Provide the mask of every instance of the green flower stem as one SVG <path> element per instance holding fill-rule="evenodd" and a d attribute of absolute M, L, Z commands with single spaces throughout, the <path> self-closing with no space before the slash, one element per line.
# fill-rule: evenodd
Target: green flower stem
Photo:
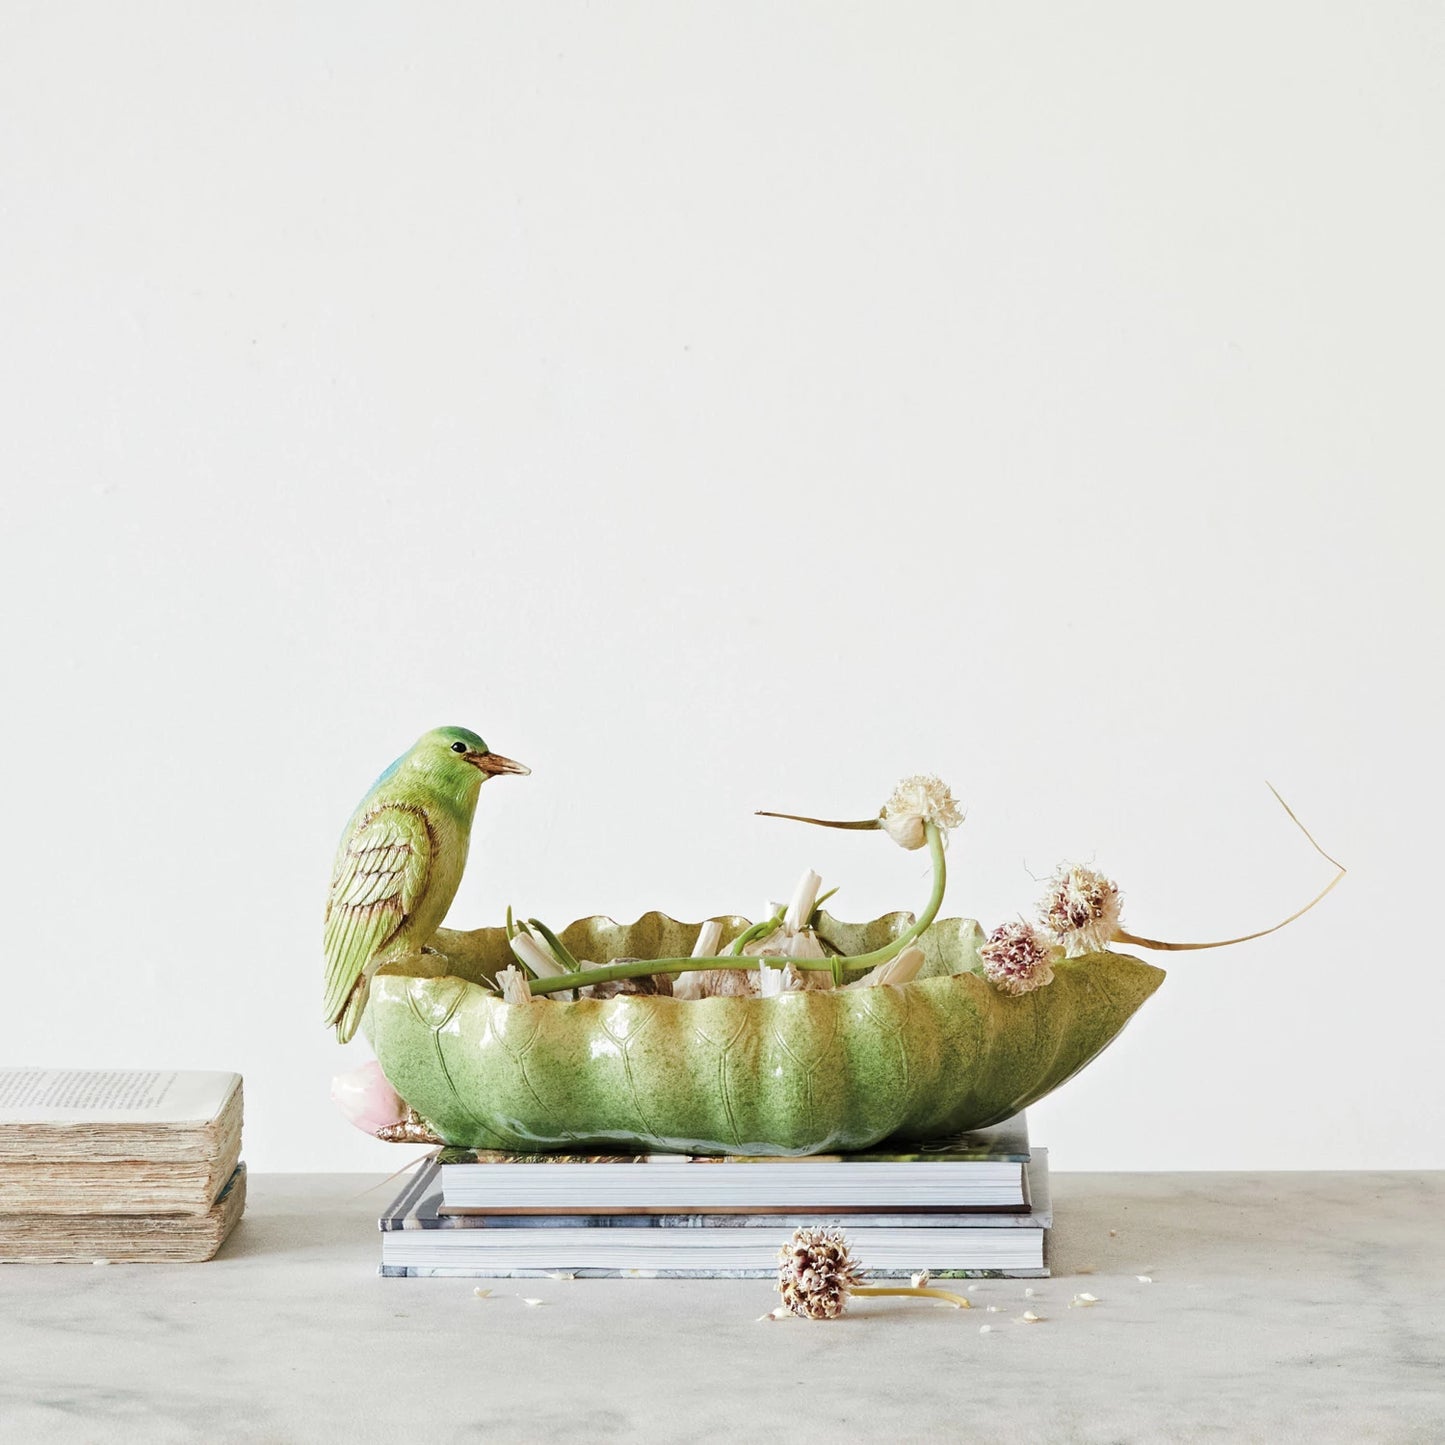
<path fill-rule="evenodd" d="M 753 924 L 736 938 L 728 948 L 728 956 L 737 957 L 741 956 L 745 947 L 755 940 L 771 936 L 782 924 L 784 911 L 780 910 L 769 919 Z"/>
<path fill-rule="evenodd" d="M 581 988 L 614 980 L 648 976 L 658 974 L 710 970 L 720 968 L 752 968 L 760 962 L 757 958 L 738 960 L 721 957 L 700 959 L 686 958 L 630 961 L 531 981 L 530 989 L 534 995 L 542 995 L 566 989 Z"/>
<path fill-rule="evenodd" d="M 943 834 L 935 824 L 926 821 L 924 826 L 933 872 L 933 889 L 928 903 L 913 925 L 897 939 L 872 953 L 844 958 L 843 962 L 849 970 L 872 968 L 893 958 L 918 937 L 932 924 L 941 906 L 946 886 L 946 866 Z"/>
<path fill-rule="evenodd" d="M 827 891 L 817 898 L 807 920 L 807 927 L 815 928 L 824 904 L 838 892 L 839 888 L 835 886 Z"/>
<path fill-rule="evenodd" d="M 878 966 L 897 956 L 932 924 L 941 906 L 946 886 L 946 868 L 943 835 L 935 824 L 926 822 L 924 826 L 933 870 L 933 888 L 928 903 L 913 925 L 892 942 L 865 955 L 827 959 L 795 959 L 779 954 L 746 958 L 727 956 L 712 959 L 670 958 L 632 961 L 536 980 L 530 986 L 534 996 L 571 988 L 580 988 L 619 979 L 723 968 L 785 967 L 790 964 L 801 971 L 824 970 L 832 972 L 836 981 L 840 981 L 843 970 L 857 972 Z"/>

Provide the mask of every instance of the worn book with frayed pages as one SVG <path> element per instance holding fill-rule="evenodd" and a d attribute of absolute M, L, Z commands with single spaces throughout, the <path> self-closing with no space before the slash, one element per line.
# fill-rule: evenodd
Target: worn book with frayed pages
<path fill-rule="evenodd" d="M 239 1164 L 243 1109 L 241 1076 L 225 1072 L 123 1070 L 53 1070 L 0 1068 L 0 1216 L 210 1216 Z"/>

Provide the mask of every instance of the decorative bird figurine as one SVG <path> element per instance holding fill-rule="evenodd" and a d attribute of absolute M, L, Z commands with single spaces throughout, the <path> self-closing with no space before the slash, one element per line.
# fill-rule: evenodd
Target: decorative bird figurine
<path fill-rule="evenodd" d="M 476 733 L 460 727 L 442 727 L 425 734 L 381 775 L 352 816 L 339 845 L 325 915 L 325 1020 L 343 1044 L 353 1037 L 365 1009 L 371 977 L 381 964 L 420 950 L 441 924 L 457 891 L 467 857 L 470 832 L 481 785 L 492 774 L 529 774 L 526 766 L 492 752 Z"/>

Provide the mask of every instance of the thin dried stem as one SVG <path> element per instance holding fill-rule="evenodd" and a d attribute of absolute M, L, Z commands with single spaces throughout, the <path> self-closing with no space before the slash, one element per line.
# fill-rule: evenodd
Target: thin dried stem
<path fill-rule="evenodd" d="M 755 815 L 802 822 L 814 825 L 838 829 L 861 830 L 875 830 L 882 828 L 882 820 L 878 818 L 845 821 L 820 819 L 811 817 L 763 810 L 758 810 Z"/>
<path fill-rule="evenodd" d="M 1335 876 L 1312 900 L 1280 922 L 1270 927 L 1233 938 L 1207 942 L 1169 942 L 1144 938 L 1121 929 L 1114 934 L 1114 941 L 1158 951 L 1195 951 L 1222 947 L 1262 938 L 1285 927 L 1307 913 L 1327 896 L 1346 875 L 1346 868 L 1324 850 L 1301 822 L 1273 785 L 1265 782 L 1274 796 L 1317 853 L 1338 870 Z"/>
<path fill-rule="evenodd" d="M 890 1296 L 935 1298 L 949 1302 L 960 1308 L 968 1309 L 972 1308 L 971 1303 L 966 1297 L 946 1290 L 923 1286 L 900 1286 L 896 1287 L 874 1286 L 852 1286 L 849 1293 L 856 1296 Z"/>

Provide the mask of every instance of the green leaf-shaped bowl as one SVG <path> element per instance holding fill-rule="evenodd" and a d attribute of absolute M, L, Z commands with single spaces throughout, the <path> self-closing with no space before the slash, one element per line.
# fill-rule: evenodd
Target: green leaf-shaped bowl
<path fill-rule="evenodd" d="M 429 951 L 381 968 L 372 982 L 366 1027 L 382 1069 L 396 1090 L 450 1145 L 530 1151 L 592 1146 L 686 1153 L 792 1155 L 865 1149 L 887 1139 L 926 1141 L 995 1123 L 1053 1091 L 1101 1051 L 1163 980 L 1164 972 L 1130 956 L 1101 952 L 1058 964 L 1052 984 L 1021 997 L 1002 994 L 981 976 L 977 950 L 984 937 L 973 920 L 937 920 L 919 939 L 927 960 L 919 978 L 905 985 L 691 1001 L 639 995 L 510 1006 L 483 986 L 512 960 L 503 929 L 440 930 Z M 582 961 L 688 956 L 701 928 L 651 912 L 629 926 L 599 916 L 574 922 L 561 935 L 569 950 Z M 851 926 L 822 915 L 818 933 L 847 955 L 879 948 L 911 924 L 905 913 Z M 725 939 L 737 936 L 747 920 L 722 918 Z"/>

